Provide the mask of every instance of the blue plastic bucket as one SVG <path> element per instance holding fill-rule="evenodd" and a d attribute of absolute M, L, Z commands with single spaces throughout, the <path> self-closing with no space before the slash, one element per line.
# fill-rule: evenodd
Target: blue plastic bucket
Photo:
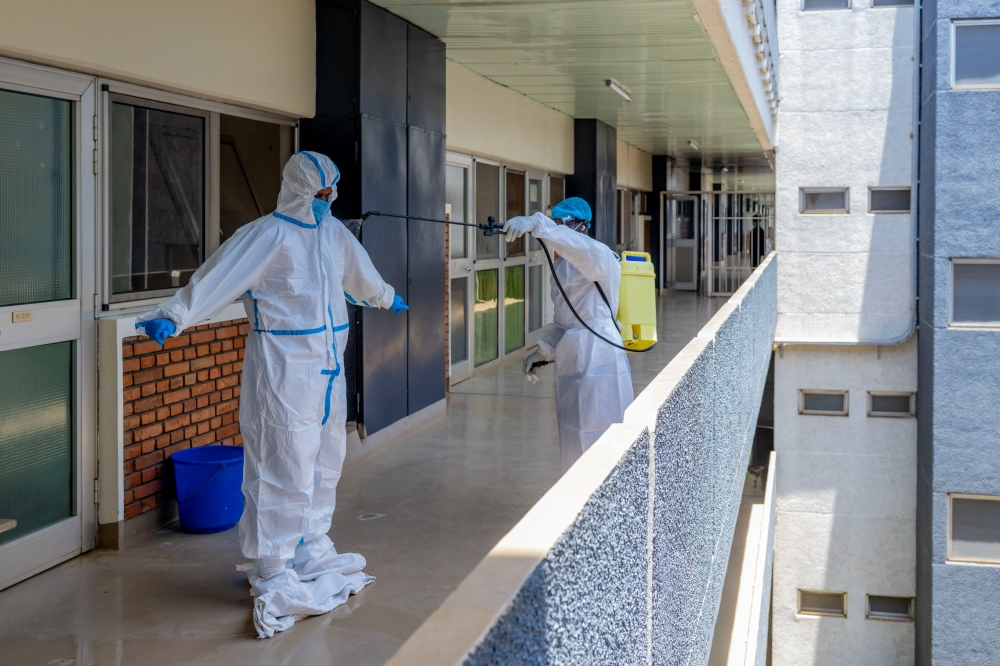
<path fill-rule="evenodd" d="M 241 489 L 244 461 L 242 446 L 213 445 L 178 451 L 171 456 L 174 468 L 180 523 L 188 531 L 199 533 L 221 532 L 233 528 L 238 522 L 244 510 L 244 499 Z"/>

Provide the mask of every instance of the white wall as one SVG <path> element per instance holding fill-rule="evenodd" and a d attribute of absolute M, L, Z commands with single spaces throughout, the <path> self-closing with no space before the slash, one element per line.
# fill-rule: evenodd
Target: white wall
<path fill-rule="evenodd" d="M 0 22 L 0 55 L 111 78 L 277 112 L 294 117 L 311 117 L 315 111 L 315 5 L 311 0 L 242 0 L 146 2 L 123 0 L 4 0 Z"/>
<path fill-rule="evenodd" d="M 910 214 L 868 214 L 869 186 L 911 186 L 912 170 L 914 15 L 913 8 L 871 8 L 869 2 L 855 2 L 852 10 L 801 12 L 799 0 L 779 0 L 781 101 L 779 109 L 780 140 L 776 166 L 777 246 L 780 251 L 778 341 L 895 343 L 907 338 L 912 329 L 914 244 Z M 850 187 L 850 213 L 845 215 L 803 215 L 799 213 L 799 187 Z"/>
<path fill-rule="evenodd" d="M 574 170 L 574 119 L 484 77 L 448 59 L 446 72 L 447 82 L 447 148 L 454 151 L 494 159 L 562 174 L 571 174 Z"/>
<path fill-rule="evenodd" d="M 865 595 L 913 596 L 915 592 L 916 418 L 867 417 L 867 391 L 916 391 L 916 337 L 901 346 L 887 347 L 853 346 L 787 346 L 775 359 L 775 449 L 777 453 L 777 515 L 772 596 L 772 653 L 774 666 L 799 666 L 845 664 L 912 665 L 915 627 L 912 623 L 865 619 Z M 825 618 L 797 614 L 797 589 L 848 592 L 848 618 Z M 849 417 L 798 414 L 798 389 L 849 390 Z"/>
<path fill-rule="evenodd" d="M 635 191 L 648 192 L 652 191 L 652 155 L 641 150 L 623 141 L 617 140 L 617 185 L 621 188 L 625 188 Z"/>

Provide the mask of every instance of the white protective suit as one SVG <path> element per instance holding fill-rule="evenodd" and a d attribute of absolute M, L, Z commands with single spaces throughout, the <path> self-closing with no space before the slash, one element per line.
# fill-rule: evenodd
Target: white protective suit
<path fill-rule="evenodd" d="M 625 351 L 611 346 L 583 327 L 573 314 L 553 280 L 551 294 L 554 307 L 554 322 L 545 326 L 539 334 L 538 345 L 555 363 L 557 411 L 563 472 L 567 470 L 601 435 L 611 424 L 622 422 L 625 410 L 634 399 L 629 362 Z M 615 313 L 617 312 L 621 272 L 617 257 L 611 249 L 586 235 L 557 224 L 542 213 L 535 213 L 536 228 L 531 232 L 560 257 L 554 261 L 556 275 L 577 312 L 592 329 L 609 340 L 620 343 L 621 339 L 612 315 L 593 282 L 599 282 Z"/>
<path fill-rule="evenodd" d="M 184 329 L 205 321 L 241 297 L 250 323 L 243 369 L 240 402 L 240 422 L 245 458 L 243 490 L 247 504 L 239 524 L 243 555 L 257 562 L 246 568 L 255 600 L 254 621 L 261 638 L 291 627 L 295 616 L 327 613 L 374 579 L 361 571 L 366 561 L 358 554 L 338 554 L 327 534 L 335 507 L 336 491 L 346 453 L 346 386 L 343 374 L 343 352 L 349 335 L 346 298 L 370 307 L 389 308 L 395 293 L 381 278 L 362 246 L 347 228 L 329 213 L 317 224 L 310 209 L 315 193 L 340 179 L 336 165 L 319 153 L 296 153 L 285 167 L 276 212 L 243 226 L 195 272 L 188 285 L 138 321 L 165 318 L 174 321 L 177 336 Z"/>

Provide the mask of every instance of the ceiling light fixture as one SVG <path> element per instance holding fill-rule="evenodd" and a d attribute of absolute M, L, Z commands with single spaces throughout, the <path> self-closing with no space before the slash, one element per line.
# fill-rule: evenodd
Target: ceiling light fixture
<path fill-rule="evenodd" d="M 688 140 L 688 144 L 692 149 L 696 151 L 700 151 L 700 149 L 698 145 L 695 141 L 691 140 Z"/>
<path fill-rule="evenodd" d="M 620 83 L 613 79 L 607 79 L 605 82 L 606 86 L 623 98 L 627 102 L 631 102 L 631 95 L 628 90 L 623 87 Z"/>
<path fill-rule="evenodd" d="M 728 170 L 729 171 L 727 167 L 723 167 L 721 172 L 728 173 Z"/>

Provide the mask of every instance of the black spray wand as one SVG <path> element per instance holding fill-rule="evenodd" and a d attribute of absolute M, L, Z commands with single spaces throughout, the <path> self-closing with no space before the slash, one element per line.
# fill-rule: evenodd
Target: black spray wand
<path fill-rule="evenodd" d="M 362 223 L 371 216 L 391 217 L 396 218 L 431 222 L 443 224 L 447 224 L 478 228 L 483 230 L 485 236 L 491 236 L 503 234 L 503 225 L 496 222 L 495 216 L 488 216 L 488 223 L 482 224 L 469 223 L 405 215 L 384 213 L 376 211 L 368 211 L 360 217 Z"/>

